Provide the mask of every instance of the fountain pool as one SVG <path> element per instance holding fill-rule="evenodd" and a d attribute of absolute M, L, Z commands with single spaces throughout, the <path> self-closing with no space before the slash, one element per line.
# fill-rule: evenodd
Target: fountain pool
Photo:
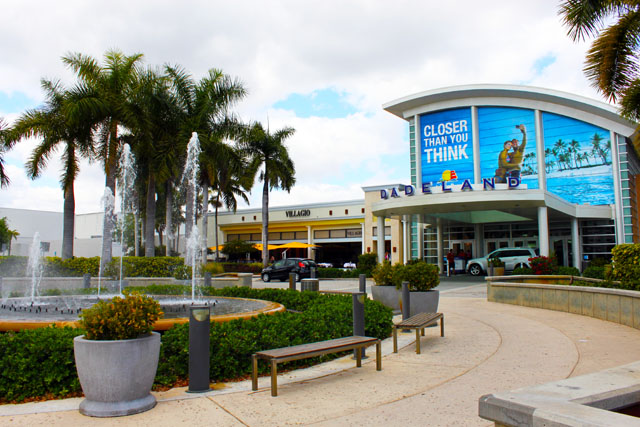
<path fill-rule="evenodd" d="M 98 296 L 85 296 L 67 297 L 53 296 L 51 297 L 39 297 L 35 302 L 28 298 L 7 298 L 0 303 L 0 331 L 17 331 L 23 329 L 32 329 L 46 327 L 52 324 L 59 326 L 77 326 L 78 315 L 82 310 L 90 307 L 98 301 Z M 165 315 L 154 326 L 154 330 L 159 331 L 168 330 L 175 324 L 188 323 L 189 305 L 212 305 L 212 311 L 211 322 L 222 322 L 235 319 L 255 317 L 259 314 L 271 314 L 286 310 L 281 304 L 268 301 L 251 299 L 224 297 L 206 297 L 194 300 L 172 296 L 154 296 L 159 302 Z M 106 295 L 101 299 L 108 299 Z"/>

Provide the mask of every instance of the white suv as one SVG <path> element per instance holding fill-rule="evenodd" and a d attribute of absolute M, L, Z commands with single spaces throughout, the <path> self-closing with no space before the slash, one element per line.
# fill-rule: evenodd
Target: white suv
<path fill-rule="evenodd" d="M 530 267 L 528 260 L 530 258 L 536 257 L 537 255 L 534 249 L 522 247 L 516 248 L 501 248 L 496 250 L 481 258 L 475 258 L 468 261 L 466 269 L 469 274 L 476 276 L 487 272 L 488 266 L 488 259 L 493 258 L 498 258 L 505 263 L 505 271 L 512 271 L 516 268 L 523 267 Z"/>

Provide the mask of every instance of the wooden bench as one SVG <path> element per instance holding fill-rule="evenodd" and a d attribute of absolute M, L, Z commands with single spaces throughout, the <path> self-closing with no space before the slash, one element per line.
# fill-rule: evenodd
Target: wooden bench
<path fill-rule="evenodd" d="M 258 359 L 263 359 L 271 362 L 271 396 L 277 396 L 277 364 L 284 362 L 302 359 L 344 351 L 355 350 L 356 354 L 356 366 L 361 368 L 362 349 L 374 344 L 376 344 L 376 370 L 381 371 L 381 341 L 376 338 L 360 336 L 351 336 L 342 338 L 288 347 L 274 349 L 258 352 L 252 355 L 252 390 L 258 390 L 258 379 L 257 375 L 258 367 Z"/>
<path fill-rule="evenodd" d="M 397 344 L 397 329 L 416 329 L 416 353 L 420 355 L 420 332 L 423 336 L 425 335 L 424 328 L 438 323 L 436 322 L 440 319 L 441 332 L 441 336 L 444 337 L 444 317 L 442 313 L 419 313 L 399 323 L 393 325 L 393 348 L 394 353 L 398 353 Z"/>

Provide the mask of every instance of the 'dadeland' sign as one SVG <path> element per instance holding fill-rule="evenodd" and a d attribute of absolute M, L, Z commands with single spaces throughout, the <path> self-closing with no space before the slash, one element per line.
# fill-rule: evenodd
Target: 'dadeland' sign
<path fill-rule="evenodd" d="M 486 179 L 486 177 L 481 184 L 472 184 L 469 179 L 465 179 L 461 185 L 452 185 L 447 182 L 443 182 L 433 185 L 430 183 L 422 183 L 421 194 L 431 194 L 459 192 L 511 189 L 526 189 L 526 185 L 521 185 L 520 179 L 516 178 L 509 178 L 505 184 L 496 183 L 495 178 Z M 416 195 L 416 188 L 412 185 L 405 185 L 402 189 L 393 188 L 389 190 L 385 189 L 380 190 L 381 199 L 397 198 L 401 197 L 398 191 L 403 192 L 405 196 L 412 196 Z"/>

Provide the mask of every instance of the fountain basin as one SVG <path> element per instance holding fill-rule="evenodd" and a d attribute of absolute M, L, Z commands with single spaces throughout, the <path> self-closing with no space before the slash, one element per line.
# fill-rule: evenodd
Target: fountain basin
<path fill-rule="evenodd" d="M 32 302 L 30 298 L 9 298 L 0 302 L 0 331 L 18 331 L 24 329 L 32 329 L 46 327 L 51 325 L 77 327 L 78 316 L 81 311 L 94 305 L 98 300 L 97 296 L 62 297 L 40 297 Z M 173 296 L 154 296 L 159 302 L 166 316 L 154 323 L 154 330 L 161 331 L 170 329 L 173 325 L 188 323 L 189 308 L 192 304 L 201 305 L 212 305 L 211 322 L 221 322 L 254 317 L 260 314 L 271 314 L 286 310 L 281 304 L 269 301 L 242 298 L 222 297 L 208 297 L 198 298 L 194 300 Z M 108 299 L 111 297 L 106 295 L 101 299 Z"/>

